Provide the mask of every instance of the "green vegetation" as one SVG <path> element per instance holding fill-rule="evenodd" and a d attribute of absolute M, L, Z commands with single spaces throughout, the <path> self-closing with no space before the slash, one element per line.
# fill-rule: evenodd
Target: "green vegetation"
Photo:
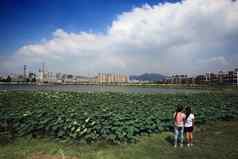
<path fill-rule="evenodd" d="M 195 129 L 194 139 L 194 146 L 191 148 L 183 147 L 185 148 L 175 148 L 171 145 L 170 140 L 173 137 L 171 133 L 166 132 L 158 134 L 153 134 L 141 137 L 136 144 L 129 144 L 111 145 L 103 143 L 97 143 L 89 145 L 87 144 L 74 144 L 62 143 L 45 138 L 38 139 L 31 139 L 27 137 L 19 138 L 13 143 L 5 145 L 0 145 L 0 158 L 3 159 L 70 159 L 178 159 L 182 158 L 197 159 L 238 159 L 238 121 L 230 121 L 228 122 L 211 122 L 207 123 L 201 127 Z"/>
<path fill-rule="evenodd" d="M 173 124 L 171 118 L 176 106 L 180 104 L 185 106 L 188 105 L 192 106 L 196 116 L 196 124 L 200 124 L 206 122 L 206 120 L 226 120 L 238 118 L 238 94 L 209 93 L 185 95 L 181 94 L 168 95 L 162 94 L 135 94 L 113 93 L 87 93 L 65 92 L 32 92 L 17 91 L 13 92 L 0 92 L 0 123 L 11 122 L 12 131 L 18 136 L 32 135 L 33 137 L 38 136 L 45 136 L 52 137 L 61 141 L 73 141 L 79 143 L 92 143 L 102 141 L 113 143 L 134 143 L 138 136 L 155 133 L 171 129 Z"/>

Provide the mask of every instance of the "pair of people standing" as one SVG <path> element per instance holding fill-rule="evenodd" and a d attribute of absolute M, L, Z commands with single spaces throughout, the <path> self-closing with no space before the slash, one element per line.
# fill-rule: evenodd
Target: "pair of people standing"
<path fill-rule="evenodd" d="M 194 126 L 194 119 L 195 119 L 194 115 L 191 110 L 191 107 L 186 107 L 185 109 L 185 113 L 183 113 L 183 108 L 182 106 L 178 106 L 176 110 L 176 111 L 173 116 L 175 121 L 174 124 L 175 124 L 174 129 L 175 133 L 174 142 L 174 147 L 177 147 L 179 138 L 180 140 L 180 147 L 183 147 L 183 135 L 184 131 L 186 134 L 187 146 L 189 147 L 193 145 L 192 142 L 193 136 L 192 134 Z"/>

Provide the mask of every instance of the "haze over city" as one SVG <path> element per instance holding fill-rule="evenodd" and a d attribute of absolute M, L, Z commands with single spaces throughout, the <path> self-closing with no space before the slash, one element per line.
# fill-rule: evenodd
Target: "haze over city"
<path fill-rule="evenodd" d="M 220 70 L 226 70 L 238 68 L 238 2 L 230 0 L 186 0 L 182 1 L 172 0 L 131 0 L 121 1 L 105 0 L 59 1 L 55 0 L 49 1 L 6 1 L 2 0 L 0 7 L 0 15 L 1 19 L 0 24 L 0 73 L 22 73 L 23 65 L 27 65 L 30 70 L 35 71 L 39 68 L 42 62 L 46 63 L 51 72 L 63 72 L 86 75 L 90 74 L 94 75 L 100 72 L 118 72 L 126 74 L 139 74 L 147 72 L 151 72 L 160 73 L 166 75 L 177 74 L 188 74 L 192 75 L 207 72 L 216 72 Z"/>

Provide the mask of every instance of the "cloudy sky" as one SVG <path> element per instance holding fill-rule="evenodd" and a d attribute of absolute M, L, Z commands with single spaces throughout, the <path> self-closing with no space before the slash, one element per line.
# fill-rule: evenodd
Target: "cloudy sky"
<path fill-rule="evenodd" d="M 117 72 L 131 74 L 139 74 L 147 72 L 161 73 L 166 75 L 177 74 L 186 74 L 193 75 L 206 72 L 217 72 L 220 70 L 226 70 L 238 68 L 238 2 L 230 0 L 190 0 L 178 1 L 172 0 L 168 1 L 164 0 L 125 0 L 121 1 L 115 0 L 96 0 L 48 1 L 44 0 L 40 1 L 27 0 L 9 1 L 2 0 L 0 6 L 0 35 L 0 73 L 23 73 L 23 64 L 27 65 L 30 71 L 37 71 L 42 62 L 46 63 L 48 70 L 54 72 L 61 72 L 85 75 L 94 75 L 99 72 L 109 72 L 113 73 Z"/>

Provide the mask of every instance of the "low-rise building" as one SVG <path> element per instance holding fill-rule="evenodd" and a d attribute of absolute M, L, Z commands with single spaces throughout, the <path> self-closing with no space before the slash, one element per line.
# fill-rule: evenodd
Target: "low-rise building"
<path fill-rule="evenodd" d="M 108 73 L 99 73 L 96 77 L 97 84 L 98 83 L 127 83 L 128 81 L 128 76 L 126 75 L 121 74 L 117 73 L 118 74 Z"/>

